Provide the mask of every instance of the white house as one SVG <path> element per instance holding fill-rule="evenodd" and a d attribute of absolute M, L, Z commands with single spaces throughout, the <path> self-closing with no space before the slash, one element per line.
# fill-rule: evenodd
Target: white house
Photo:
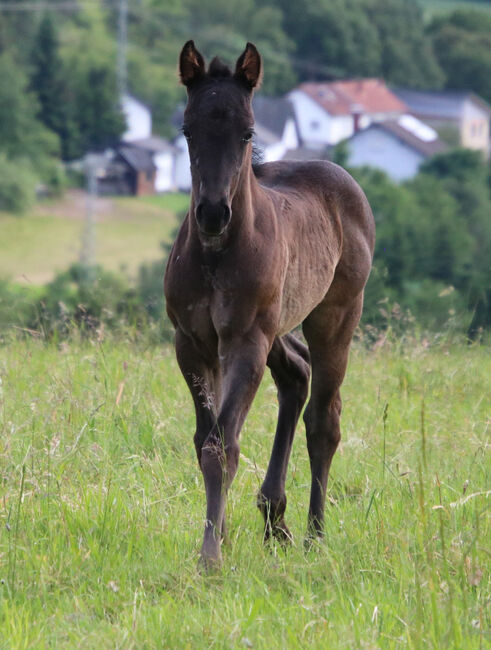
<path fill-rule="evenodd" d="M 380 169 L 396 182 L 400 182 L 411 178 L 417 174 L 422 163 L 431 156 L 444 150 L 446 146 L 440 139 L 436 131 L 411 115 L 404 115 L 395 120 L 389 120 L 377 123 L 373 123 L 368 127 L 355 133 L 348 141 L 348 166 L 353 167 L 368 166 Z"/>
<path fill-rule="evenodd" d="M 176 152 L 174 160 L 174 182 L 177 190 L 186 192 L 191 190 L 191 180 L 190 162 L 187 143 L 185 138 L 181 133 L 173 142 Z"/>
<path fill-rule="evenodd" d="M 395 119 L 407 111 L 405 104 L 392 93 L 382 79 L 364 79 L 358 80 L 327 82 L 318 83 L 312 82 L 304 83 L 289 93 L 288 97 L 293 104 L 301 140 L 304 146 L 317 149 L 330 145 L 334 145 L 349 137 L 358 130 L 367 127 L 373 122 Z"/>
<path fill-rule="evenodd" d="M 408 110 L 415 116 L 443 133 L 448 132 L 449 128 L 455 131 L 459 144 L 464 147 L 482 151 L 485 158 L 489 157 L 491 107 L 479 96 L 469 91 L 454 91 L 450 90 L 434 91 L 427 91 L 407 89 L 398 89 L 394 91 L 401 100 L 408 106 Z"/>
<path fill-rule="evenodd" d="M 299 137 L 295 114 L 291 102 L 284 98 L 270 98 L 259 95 L 253 98 L 253 109 L 255 120 L 255 132 L 254 143 L 261 151 L 264 162 L 276 161 L 282 159 L 288 150 L 295 149 L 299 146 Z"/>
<path fill-rule="evenodd" d="M 122 108 L 125 116 L 127 128 L 122 137 L 122 141 L 129 142 L 149 138 L 152 134 L 152 115 L 149 107 L 133 96 L 127 94 L 122 97 Z"/>
<path fill-rule="evenodd" d="M 179 149 L 166 140 L 158 136 L 153 135 L 149 137 L 133 141 L 132 146 L 140 148 L 150 153 L 154 164 L 156 168 L 155 185 L 155 191 L 159 192 L 174 191 L 176 188 L 175 175 L 175 162 L 176 158 L 179 154 Z"/>

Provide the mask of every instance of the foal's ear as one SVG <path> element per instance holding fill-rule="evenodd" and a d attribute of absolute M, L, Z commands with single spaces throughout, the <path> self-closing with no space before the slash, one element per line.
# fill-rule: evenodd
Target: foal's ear
<path fill-rule="evenodd" d="M 262 72 L 261 56 L 256 48 L 252 43 L 248 42 L 244 51 L 238 59 L 236 64 L 235 77 L 237 79 L 243 83 L 251 90 L 259 86 L 261 82 Z"/>
<path fill-rule="evenodd" d="M 203 58 L 199 51 L 196 48 L 193 40 L 189 40 L 184 46 L 181 52 L 179 62 L 179 70 L 181 82 L 188 88 L 205 75 L 205 63 Z"/>

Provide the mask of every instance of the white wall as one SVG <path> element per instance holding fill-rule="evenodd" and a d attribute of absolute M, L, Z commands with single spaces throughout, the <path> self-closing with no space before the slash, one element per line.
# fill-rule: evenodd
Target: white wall
<path fill-rule="evenodd" d="M 411 178 L 416 175 L 424 157 L 416 151 L 404 144 L 394 136 L 378 128 L 371 128 L 358 132 L 348 143 L 349 152 L 347 165 L 355 167 L 366 165 L 380 169 L 387 173 L 389 177 L 398 182 Z"/>
<path fill-rule="evenodd" d="M 335 145 L 341 141 L 351 136 L 354 132 L 354 119 L 352 115 L 334 116 L 331 121 L 328 137 L 328 144 Z"/>
<path fill-rule="evenodd" d="M 470 99 L 466 99 L 463 109 L 464 120 L 461 126 L 461 137 L 462 145 L 474 149 L 481 150 L 487 159 L 489 155 L 489 139 L 490 135 L 489 126 L 489 116 L 486 112 Z"/>
<path fill-rule="evenodd" d="M 174 184 L 177 189 L 183 191 L 189 191 L 191 188 L 191 182 L 190 161 L 188 152 L 187 141 L 182 135 L 175 140 L 174 145 L 179 149 L 179 153 L 175 156 L 174 179 Z"/>
<path fill-rule="evenodd" d="M 331 117 L 313 100 L 305 93 L 300 90 L 294 90 L 287 96 L 293 103 L 299 129 L 301 139 L 305 146 L 317 148 L 320 145 L 327 144 L 329 141 L 330 123 Z"/>
<path fill-rule="evenodd" d="M 155 190 L 158 192 L 170 191 L 174 189 L 173 169 L 174 165 L 173 155 L 169 152 L 155 153 L 153 159 L 155 165 L 157 169 L 155 181 Z"/>
<path fill-rule="evenodd" d="M 291 149 L 296 149 L 299 145 L 296 127 L 293 119 L 288 119 L 283 130 L 282 139 L 278 142 L 264 148 L 264 161 L 269 162 L 281 160 L 287 151 Z"/>
<path fill-rule="evenodd" d="M 129 142 L 150 137 L 152 133 L 152 117 L 149 109 L 142 103 L 130 95 L 124 95 L 122 103 L 122 107 L 126 120 L 127 128 L 122 137 L 124 141 Z"/>

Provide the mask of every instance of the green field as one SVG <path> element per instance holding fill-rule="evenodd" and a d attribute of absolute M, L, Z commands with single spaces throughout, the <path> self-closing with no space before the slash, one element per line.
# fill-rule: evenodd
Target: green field
<path fill-rule="evenodd" d="M 265 470 L 276 416 L 275 389 L 267 377 L 243 429 L 240 467 L 229 497 L 228 510 L 231 544 L 223 549 L 224 567 L 209 577 L 198 574 L 197 561 L 204 517 L 204 489 L 193 451 L 193 409 L 170 348 L 122 342 L 47 344 L 33 340 L 13 342 L 0 349 L 0 648 L 486 648 L 490 642 L 490 595 L 489 445 L 491 356 L 488 348 L 429 344 L 387 345 L 370 351 L 356 344 L 344 388 L 343 440 L 332 465 L 325 541 L 307 555 L 303 550 L 309 479 L 303 424 L 295 441 L 287 483 L 287 521 L 296 541 L 287 553 L 276 547 L 263 549 L 261 518 L 255 507 L 255 496 Z"/>
<path fill-rule="evenodd" d="M 0 277 L 9 277 L 17 281 L 38 285 L 43 284 L 51 280 L 57 271 L 62 271 L 79 259 L 80 254 L 86 207 L 86 198 L 82 192 L 69 192 L 62 200 L 40 203 L 29 213 L 20 217 L 0 213 Z M 142 263 L 162 258 L 161 241 L 169 242 L 177 223 L 175 215 L 186 208 L 189 200 L 185 194 L 167 194 L 141 198 L 100 198 L 95 205 L 95 261 L 108 269 L 115 270 L 123 268 L 132 276 Z"/>
<path fill-rule="evenodd" d="M 426 20 L 430 19 L 437 15 L 447 14 L 457 10 L 473 10 L 487 12 L 491 11 L 491 2 L 487 1 L 471 0 L 415 0 L 422 8 Z"/>

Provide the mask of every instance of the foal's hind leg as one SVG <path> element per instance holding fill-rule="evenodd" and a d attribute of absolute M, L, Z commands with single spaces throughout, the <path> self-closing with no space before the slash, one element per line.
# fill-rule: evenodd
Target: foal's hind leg
<path fill-rule="evenodd" d="M 281 541 L 289 541 L 292 537 L 283 519 L 286 506 L 285 484 L 287 468 L 296 425 L 307 396 L 310 372 L 308 351 L 305 345 L 290 334 L 281 338 L 276 338 L 268 357 L 267 362 L 278 390 L 279 413 L 272 453 L 266 476 L 258 496 L 258 506 L 262 513 L 265 521 L 265 541 L 272 535 Z"/>
<path fill-rule="evenodd" d="M 350 343 L 361 314 L 363 297 L 360 295 L 348 305 L 330 304 L 328 298 L 312 312 L 302 326 L 310 349 L 312 364 L 312 378 L 311 397 L 304 413 L 308 450 L 312 477 L 310 503 L 308 517 L 308 539 L 322 535 L 323 531 L 326 490 L 328 474 L 332 459 L 341 438 L 340 429 L 341 402 L 340 389 L 346 371 Z"/>

